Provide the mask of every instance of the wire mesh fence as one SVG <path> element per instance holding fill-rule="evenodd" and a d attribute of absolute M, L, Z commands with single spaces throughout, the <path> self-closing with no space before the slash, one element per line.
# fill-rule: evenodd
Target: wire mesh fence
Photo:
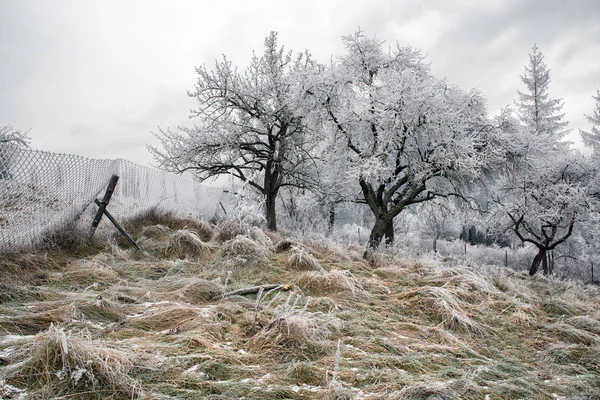
<path fill-rule="evenodd" d="M 211 219 L 217 214 L 223 192 L 220 188 L 210 187 L 181 177 L 123 160 L 102 160 L 35 150 L 5 144 L 0 146 L 0 252 L 18 251 L 38 247 L 49 237 L 66 229 L 89 227 L 96 209 L 94 199 L 101 196 L 113 174 L 120 178 L 109 207 L 111 214 L 118 220 L 122 221 L 154 210 L 172 212 L 178 215 Z"/>

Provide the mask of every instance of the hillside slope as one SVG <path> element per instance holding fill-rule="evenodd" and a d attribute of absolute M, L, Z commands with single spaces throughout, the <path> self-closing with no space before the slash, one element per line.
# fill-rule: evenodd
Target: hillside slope
<path fill-rule="evenodd" d="M 231 221 L 217 227 L 194 221 L 162 219 L 145 226 L 142 220 L 128 226 L 147 254 L 138 254 L 115 242 L 69 251 L 3 256 L 0 281 L 0 398 L 120 399 L 139 398 L 166 399 L 498 399 L 600 398 L 600 292 L 594 287 L 536 277 L 494 267 L 474 269 L 458 266 L 451 260 L 411 260 L 389 253 L 376 254 L 370 264 L 364 261 L 358 248 L 344 248 L 325 243 L 294 240 Z"/>

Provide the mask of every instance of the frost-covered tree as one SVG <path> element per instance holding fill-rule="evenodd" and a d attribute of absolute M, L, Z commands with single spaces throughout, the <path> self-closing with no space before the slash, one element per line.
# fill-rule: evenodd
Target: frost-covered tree
<path fill-rule="evenodd" d="M 11 161 L 11 157 L 14 153 L 16 149 L 23 148 L 28 148 L 30 144 L 30 139 L 26 132 L 16 129 L 10 125 L 0 126 L 0 179 L 5 179 L 10 178 L 11 175 L 9 171 Z"/>
<path fill-rule="evenodd" d="M 343 38 L 347 53 L 332 63 L 307 93 L 315 102 L 322 115 L 331 143 L 330 164 L 339 164 L 337 180 L 349 182 L 360 190 L 360 201 L 368 205 L 375 218 L 368 244 L 370 248 L 378 247 L 384 237 L 389 244 L 394 240 L 393 219 L 410 205 L 427 201 L 457 192 L 459 183 L 475 179 L 494 154 L 486 144 L 489 132 L 484 98 L 476 91 L 466 92 L 442 80 L 434 78 L 419 52 L 409 47 L 386 49 L 380 41 L 358 32 Z"/>
<path fill-rule="evenodd" d="M 595 99 L 596 103 L 591 115 L 584 114 L 587 120 L 592 126 L 591 130 L 589 132 L 587 131 L 580 130 L 580 134 L 582 138 L 585 145 L 591 147 L 596 154 L 600 149 L 600 89 L 597 89 L 597 96 L 591 96 Z"/>
<path fill-rule="evenodd" d="M 531 243 L 539 250 L 533 259 L 529 272 L 533 276 L 541 264 L 545 273 L 549 272 L 547 262 L 547 254 L 572 236 L 576 224 L 584 222 L 587 218 L 590 207 L 590 181 L 593 176 L 593 171 L 588 161 L 575 153 L 566 153 L 562 157 L 546 158 L 545 153 L 535 150 L 531 150 L 520 159 L 520 167 L 515 171 L 507 174 L 503 183 L 493 195 L 494 200 L 505 217 L 506 225 L 523 243 Z"/>
<path fill-rule="evenodd" d="M 212 71 L 203 66 L 196 68 L 198 79 L 194 89 L 187 94 L 198 101 L 198 108 L 191 111 L 191 117 L 199 120 L 194 127 L 179 127 L 176 132 L 160 129 L 157 135 L 163 148 L 148 147 L 161 167 L 174 172 L 192 171 L 201 181 L 220 175 L 230 175 L 248 184 L 263 196 L 267 225 L 270 230 L 277 230 L 276 201 L 280 190 L 285 186 L 306 187 L 311 184 L 314 166 L 310 150 L 313 145 L 313 136 L 307 134 L 303 118 L 292 110 L 289 97 L 292 85 L 297 85 L 302 70 L 313 65 L 307 52 L 294 57 L 277 44 L 277 33 L 272 32 L 265 40 L 265 51 L 260 57 L 255 54 L 245 71 L 241 74 L 225 56 L 221 62 L 217 61 Z"/>
<path fill-rule="evenodd" d="M 528 127 L 531 134 L 538 136 L 545 136 L 553 140 L 557 141 L 563 137 L 567 132 L 565 129 L 569 122 L 563 121 L 564 114 L 560 112 L 563 106 L 562 99 L 552 99 L 549 94 L 549 85 L 551 81 L 550 74 L 550 70 L 546 66 L 544 62 L 544 57 L 535 44 L 529 57 L 529 64 L 525 66 L 525 73 L 520 78 L 527 88 L 525 92 L 518 91 L 519 100 L 516 104 L 518 113 L 522 122 Z"/>
<path fill-rule="evenodd" d="M 544 57 L 535 44 L 529 57 L 530 61 L 521 80 L 526 86 L 527 92 L 518 91 L 517 112 L 521 125 L 516 124 L 504 114 L 505 123 L 502 130 L 506 163 L 499 185 L 494 192 L 493 198 L 505 218 L 506 227 L 523 243 L 530 243 L 537 247 L 538 251 L 532 262 L 529 273 L 534 276 L 541 264 L 548 274 L 547 254 L 572 236 L 575 225 L 586 218 L 589 207 L 589 183 L 592 175 L 587 161 L 569 150 L 566 143 L 561 141 L 565 134 L 567 122 L 563 120 L 562 101 L 550 98 L 548 91 L 550 80 L 550 74 L 544 62 Z"/>
<path fill-rule="evenodd" d="M 30 143 L 30 139 L 26 132 L 16 129 L 10 125 L 0 126 L 0 144 L 9 144 L 20 147 L 29 147 Z"/>

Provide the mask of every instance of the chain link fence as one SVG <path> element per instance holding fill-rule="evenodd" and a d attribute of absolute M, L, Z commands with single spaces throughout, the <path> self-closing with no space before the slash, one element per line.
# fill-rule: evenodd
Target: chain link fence
<path fill-rule="evenodd" d="M 62 230 L 75 228 L 88 229 L 96 209 L 94 199 L 102 196 L 113 174 L 118 175 L 119 181 L 107 210 L 119 221 L 142 215 L 152 210 L 170 212 L 182 216 L 191 216 L 209 219 L 217 215 L 224 194 L 221 188 L 210 187 L 181 177 L 123 160 L 101 160 L 35 150 L 5 144 L 0 146 L 0 252 L 19 251 L 38 247 L 48 238 Z M 109 222 L 104 220 L 100 225 L 106 227 Z"/>

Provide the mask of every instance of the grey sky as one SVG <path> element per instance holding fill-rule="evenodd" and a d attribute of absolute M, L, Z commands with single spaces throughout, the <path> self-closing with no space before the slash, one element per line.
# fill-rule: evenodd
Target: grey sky
<path fill-rule="evenodd" d="M 157 142 L 150 132 L 158 126 L 173 127 L 181 123 L 189 124 L 188 111 L 196 104 L 184 94 L 196 81 L 194 66 L 212 63 L 224 53 L 236 64 L 245 65 L 254 50 L 262 51 L 264 37 L 272 30 L 279 31 L 280 43 L 297 52 L 308 49 L 322 62 L 342 52 L 341 37 L 359 28 L 388 42 L 420 48 L 432 63 L 433 73 L 467 89 L 477 87 L 487 96 L 491 113 L 512 102 L 518 89 L 523 89 L 519 79 L 533 44 L 537 43 L 551 72 L 551 97 L 564 98 L 566 117 L 575 133 L 578 128 L 589 129 L 582 113 L 591 113 L 594 103 L 592 96 L 600 85 L 600 0 L 522 0 L 402 1 L 386 0 L 222 1 L 122 1 L 60 0 L 46 1 L 0 0 L 0 125 L 9 124 L 24 130 L 30 129 L 34 147 L 46 150 L 78 154 L 98 158 L 124 158 L 144 164 L 153 163 L 144 145 Z"/>

